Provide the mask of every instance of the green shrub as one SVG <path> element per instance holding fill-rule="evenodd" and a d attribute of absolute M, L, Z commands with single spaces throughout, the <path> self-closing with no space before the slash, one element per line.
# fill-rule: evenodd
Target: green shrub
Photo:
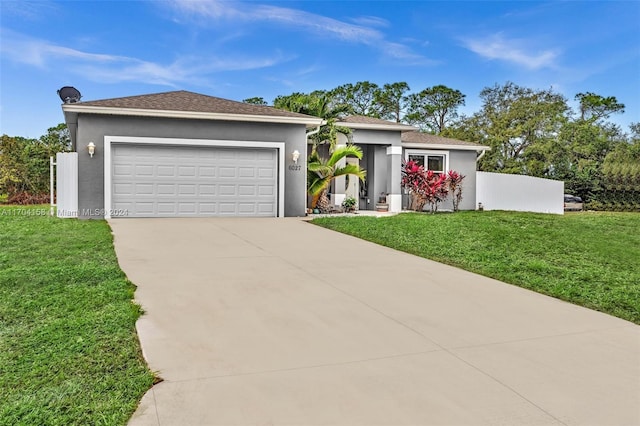
<path fill-rule="evenodd" d="M 69 133 L 64 123 L 55 127 L 49 128 L 47 134 L 38 139 L 32 139 L 2 135 L 0 139 L 0 194 L 6 194 L 8 203 L 15 202 L 19 204 L 39 204 L 47 201 L 49 192 L 50 176 L 49 172 L 50 164 L 49 158 L 59 152 L 69 151 L 71 147 Z"/>

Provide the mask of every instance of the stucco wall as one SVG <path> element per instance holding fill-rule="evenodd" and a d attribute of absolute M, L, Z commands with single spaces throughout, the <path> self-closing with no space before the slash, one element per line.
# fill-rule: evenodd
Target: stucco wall
<path fill-rule="evenodd" d="M 477 155 L 476 151 L 437 150 L 431 149 L 427 149 L 428 153 L 440 153 L 448 156 L 448 166 L 449 170 L 454 170 L 465 176 L 462 187 L 462 200 L 459 206 L 459 210 L 474 210 L 476 207 L 476 159 Z M 452 198 L 451 194 L 445 201 L 445 202 L 438 206 L 440 210 L 453 210 Z M 408 204 L 408 196 L 403 192 L 403 198 L 402 202 L 403 208 L 407 208 Z M 411 148 L 411 151 L 420 150 L 416 148 Z M 403 153 L 403 159 L 407 154 Z M 425 206 L 426 210 L 430 206 Z"/>
<path fill-rule="evenodd" d="M 476 151 L 449 151 L 450 158 L 449 161 L 449 168 L 465 176 L 463 183 L 462 201 L 459 207 L 460 210 L 474 210 L 476 207 L 476 159 L 477 155 Z M 442 208 L 450 209 L 454 208 L 452 207 L 451 194 L 444 204 Z"/>
<path fill-rule="evenodd" d="M 376 130 L 354 129 L 351 136 L 353 143 L 360 144 L 392 145 L 400 146 L 401 142 L 401 131 L 386 131 Z"/>
<path fill-rule="evenodd" d="M 297 149 L 304 160 L 306 151 L 305 125 L 235 122 L 116 116 L 81 114 L 78 117 L 77 145 L 78 157 L 78 198 L 79 218 L 102 218 L 104 210 L 104 136 L 126 136 L 172 138 L 278 142 L 285 142 L 285 164 L 280 166 L 285 168 L 284 216 L 304 216 L 306 197 L 306 162 L 298 160 L 298 164 L 302 166 L 299 171 L 291 170 L 286 166 L 291 162 L 291 153 Z M 86 153 L 86 145 L 92 141 L 96 146 L 96 153 L 92 159 Z"/>

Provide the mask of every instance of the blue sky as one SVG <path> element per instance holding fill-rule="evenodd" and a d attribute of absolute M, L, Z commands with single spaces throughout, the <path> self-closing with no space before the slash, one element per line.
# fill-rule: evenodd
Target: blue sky
<path fill-rule="evenodd" d="M 259 95 L 270 102 L 278 95 L 332 88 L 342 84 L 367 80 L 381 85 L 406 80 L 413 93 L 440 83 L 461 91 L 468 97 L 463 113 L 471 114 L 481 106 L 478 94 L 485 87 L 510 81 L 539 90 L 552 87 L 570 100 L 573 107 L 575 93 L 590 91 L 605 96 L 613 96 L 626 105 L 626 112 L 611 120 L 624 126 L 640 117 L 640 1 L 463 2 L 375 1 L 184 1 L 25 1 L 1 0 L 0 5 L 0 133 L 37 138 L 63 119 L 57 89 L 68 84 L 80 89 L 84 101 L 174 90 L 186 90 L 237 100 Z"/>

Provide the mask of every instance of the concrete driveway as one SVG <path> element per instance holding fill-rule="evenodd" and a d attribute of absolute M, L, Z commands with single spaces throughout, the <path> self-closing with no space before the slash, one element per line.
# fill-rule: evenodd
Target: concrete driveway
<path fill-rule="evenodd" d="M 329 231 L 295 218 L 288 219 L 118 219 L 110 221 L 120 265 L 137 287 L 136 298 L 147 312 L 137 324 L 144 354 L 151 368 L 165 380 L 147 393 L 129 425 L 510 425 L 561 424 L 640 425 L 640 326 L 480 276 Z"/>

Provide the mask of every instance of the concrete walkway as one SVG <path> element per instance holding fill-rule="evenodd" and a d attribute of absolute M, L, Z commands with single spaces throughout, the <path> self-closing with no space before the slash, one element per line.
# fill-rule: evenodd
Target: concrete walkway
<path fill-rule="evenodd" d="M 317 227 L 298 219 L 118 219 L 110 221 L 120 264 L 130 279 L 139 286 L 135 297 L 147 312 L 137 324 L 144 354 L 151 368 L 165 379 L 146 394 L 129 425 L 512 425 L 559 424 L 640 425 L 640 326 L 434 262 L 408 255 Z"/>

